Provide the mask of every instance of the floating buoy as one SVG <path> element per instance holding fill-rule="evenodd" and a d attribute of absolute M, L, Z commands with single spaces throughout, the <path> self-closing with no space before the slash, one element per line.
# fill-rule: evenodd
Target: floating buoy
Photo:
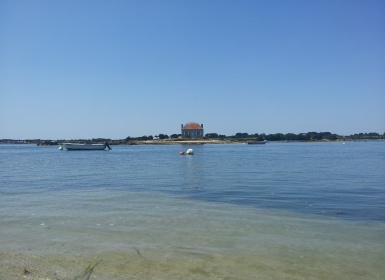
<path fill-rule="evenodd" d="M 63 147 L 61 146 L 60 145 L 59 150 L 63 150 Z"/>
<path fill-rule="evenodd" d="M 181 150 L 180 155 L 184 155 L 184 151 L 182 151 Z"/>
<path fill-rule="evenodd" d="M 187 153 L 185 154 L 192 155 L 194 154 L 193 149 L 189 149 L 185 152 Z"/>

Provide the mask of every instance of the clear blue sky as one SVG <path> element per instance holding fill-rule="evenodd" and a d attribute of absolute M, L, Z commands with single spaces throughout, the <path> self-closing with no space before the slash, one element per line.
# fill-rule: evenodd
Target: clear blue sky
<path fill-rule="evenodd" d="M 385 0 L 302 0 L 265 0 L 216 0 L 132 1 L 128 0 L 102 1 L 0 0 L 0 138 L 27 139 L 70 139 L 103 137 L 117 139 L 149 135 L 180 133 L 180 124 L 190 122 L 204 123 L 205 132 L 232 135 L 238 132 L 257 133 L 298 133 L 312 131 L 322 132 L 328 131 L 342 135 L 364 132 L 385 133 Z"/>

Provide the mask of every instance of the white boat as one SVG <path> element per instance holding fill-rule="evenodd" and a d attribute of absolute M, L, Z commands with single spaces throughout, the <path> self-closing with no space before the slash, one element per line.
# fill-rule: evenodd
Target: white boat
<path fill-rule="evenodd" d="M 187 150 L 186 153 L 188 155 L 193 155 L 194 153 L 193 148 L 192 150 L 191 148 Z"/>
<path fill-rule="evenodd" d="M 89 144 L 71 143 L 63 143 L 63 147 L 68 150 L 105 150 L 107 147 L 110 151 L 111 149 L 111 148 L 107 142 L 103 144 Z"/>

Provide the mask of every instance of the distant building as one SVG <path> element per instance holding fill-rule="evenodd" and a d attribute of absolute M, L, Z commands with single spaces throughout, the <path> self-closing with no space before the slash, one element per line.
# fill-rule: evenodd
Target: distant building
<path fill-rule="evenodd" d="M 204 133 L 203 124 L 199 124 L 194 122 L 190 122 L 184 125 L 182 123 L 181 128 L 181 134 L 182 138 L 202 138 L 204 137 Z"/>

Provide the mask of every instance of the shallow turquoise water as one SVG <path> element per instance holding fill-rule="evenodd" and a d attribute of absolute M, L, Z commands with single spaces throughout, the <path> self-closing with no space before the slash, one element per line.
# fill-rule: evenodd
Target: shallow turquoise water
<path fill-rule="evenodd" d="M 20 254 L 39 269 L 39 276 L 57 275 L 60 280 L 75 274 L 73 262 L 85 262 L 97 256 L 104 260 L 94 271 L 95 279 L 228 279 L 382 279 L 385 274 L 383 263 L 385 259 L 385 208 L 385 173 L 383 169 L 385 161 L 385 142 L 350 142 L 343 143 L 269 143 L 265 145 L 193 145 L 194 156 L 180 156 L 178 151 L 187 150 L 190 146 L 116 146 L 110 151 L 60 151 L 55 147 L 40 147 L 29 145 L 0 145 L 0 233 L 1 239 L 0 250 L 11 262 L 18 263 L 16 254 Z M 127 278 L 128 271 L 134 274 Z"/>
<path fill-rule="evenodd" d="M 324 143 L 285 143 L 261 145 L 204 145 L 194 146 L 195 156 L 180 156 L 179 151 L 189 148 L 177 145 L 169 146 L 124 146 L 116 147 L 111 151 L 67 151 L 59 152 L 56 147 L 38 147 L 30 145 L 0 145 L 1 166 L 0 177 L 0 192 L 5 197 L 15 195 L 22 201 L 28 197 L 23 195 L 29 193 L 29 195 L 61 191 L 66 192 L 70 195 L 73 191 L 96 190 L 158 193 L 205 201 L 229 203 L 245 207 L 276 209 L 287 211 L 330 216 L 353 220 L 366 220 L 385 221 L 384 203 L 385 199 L 385 173 L 383 167 L 385 163 L 385 141 L 372 142 Z"/>

